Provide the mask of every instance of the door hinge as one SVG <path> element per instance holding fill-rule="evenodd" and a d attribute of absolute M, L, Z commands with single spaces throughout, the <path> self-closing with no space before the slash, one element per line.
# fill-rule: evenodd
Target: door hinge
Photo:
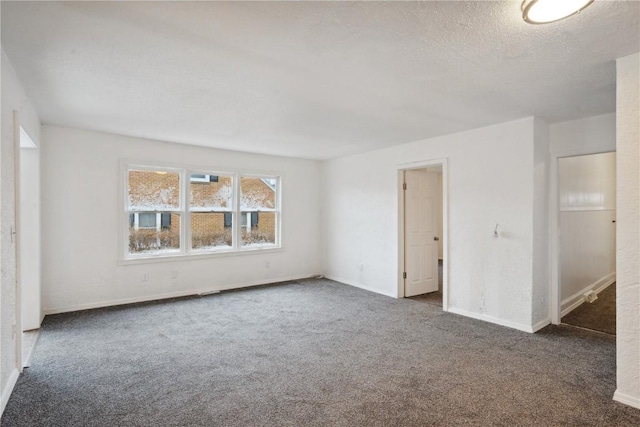
<path fill-rule="evenodd" d="M 403 279 L 406 279 L 407 277 L 407 273 L 405 272 L 403 272 Z"/>
<path fill-rule="evenodd" d="M 407 184 L 405 183 L 403 183 L 403 190 L 406 190 L 407 188 Z"/>

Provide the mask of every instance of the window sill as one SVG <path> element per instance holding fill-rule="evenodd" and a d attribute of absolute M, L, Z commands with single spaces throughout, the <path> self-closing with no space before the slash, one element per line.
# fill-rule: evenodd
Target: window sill
<path fill-rule="evenodd" d="M 284 251 L 281 246 L 267 247 L 269 248 L 262 247 L 242 249 L 234 251 L 229 250 L 223 251 L 209 251 L 185 253 L 173 253 L 152 255 L 140 257 L 120 259 L 117 264 L 121 266 L 166 262 L 187 261 L 217 258 L 221 257 L 253 255 L 268 253 L 275 253 Z"/>

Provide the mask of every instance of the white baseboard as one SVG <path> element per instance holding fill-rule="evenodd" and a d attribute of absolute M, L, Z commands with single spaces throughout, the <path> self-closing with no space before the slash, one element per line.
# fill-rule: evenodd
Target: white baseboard
<path fill-rule="evenodd" d="M 28 354 L 26 355 L 23 354 L 23 368 L 26 368 L 31 366 L 31 360 L 36 346 L 40 337 L 40 331 L 39 328 L 36 332 L 36 336 L 31 346 L 28 351 Z"/>
<path fill-rule="evenodd" d="M 487 322 L 496 324 L 525 332 L 531 333 L 535 332 L 534 328 L 530 326 L 497 318 L 489 315 L 471 312 L 466 310 L 453 307 L 449 307 L 449 312 L 471 318 Z"/>
<path fill-rule="evenodd" d="M 613 400 L 635 408 L 640 409 L 640 398 L 627 395 L 616 390 L 613 397 Z"/>
<path fill-rule="evenodd" d="M 561 303 L 561 317 L 563 317 L 581 305 L 584 301 L 583 294 L 591 290 L 598 294 L 616 281 L 616 273 L 614 272 L 603 277 L 571 296 L 565 299 Z"/>
<path fill-rule="evenodd" d="M 533 325 L 532 330 L 534 333 L 540 330 L 550 324 L 551 324 L 551 318 L 549 317 Z"/>
<path fill-rule="evenodd" d="M 11 373 L 7 382 L 2 391 L 0 406 L 0 417 L 5 409 L 19 376 L 19 372 L 16 368 Z"/>
<path fill-rule="evenodd" d="M 331 280 L 344 284 L 372 292 L 382 295 L 394 298 L 398 297 L 394 294 L 385 292 L 367 287 L 367 286 L 358 282 L 353 281 L 344 279 L 336 276 L 330 275 L 325 275 L 324 277 Z"/>
<path fill-rule="evenodd" d="M 241 284 L 235 284 L 220 286 L 213 288 L 205 288 L 181 291 L 145 296 L 119 299 L 62 307 L 52 308 L 48 308 L 44 310 L 45 315 L 55 314 L 107 307 L 160 300 L 174 298 L 198 295 L 204 293 L 209 293 L 234 289 L 239 289 L 254 286 L 265 285 L 289 281 L 307 279 L 314 276 L 305 275 L 303 276 L 293 276 L 270 279 L 266 281 L 262 280 L 251 282 L 245 282 Z"/>

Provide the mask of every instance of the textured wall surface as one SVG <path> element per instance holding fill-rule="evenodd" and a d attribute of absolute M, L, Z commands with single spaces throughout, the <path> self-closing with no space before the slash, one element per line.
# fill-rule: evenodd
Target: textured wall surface
<path fill-rule="evenodd" d="M 1 181 L 0 244 L 1 279 L 0 300 L 0 385 L 2 389 L 2 403 L 4 404 L 16 378 L 15 337 L 11 331 L 16 322 L 16 267 L 15 240 L 10 233 L 15 225 L 15 208 L 14 125 L 13 112 L 17 111 L 20 118 L 20 124 L 37 144 L 40 138 L 40 125 L 38 116 L 28 99 L 19 81 L 11 64 L 3 51 L 1 64 L 2 70 L 1 74 L 2 82 L 1 119 L 2 125 L 1 134 L 0 157 Z"/>
<path fill-rule="evenodd" d="M 416 162 L 448 158 L 448 200 L 449 204 L 448 223 L 449 252 L 445 254 L 449 261 L 450 309 L 525 330 L 532 329 L 533 225 L 534 184 L 534 120 L 529 118 L 503 124 L 334 160 L 323 163 L 323 209 L 325 274 L 337 280 L 387 295 L 396 296 L 398 292 L 398 168 Z M 499 239 L 492 236 L 495 224 L 499 224 Z"/>
<path fill-rule="evenodd" d="M 616 151 L 616 115 L 613 113 L 576 120 L 549 125 L 550 142 L 550 152 L 559 156 L 571 156 L 583 154 L 591 154 L 601 152 Z"/>
<path fill-rule="evenodd" d="M 319 162 L 241 153 L 62 128 L 45 126 L 43 130 L 42 161 L 43 191 L 43 268 L 43 295 L 45 311 L 61 311 L 134 300 L 189 293 L 312 276 L 320 273 L 319 252 Z M 118 265 L 118 236 L 121 231 L 122 217 L 118 207 L 124 195 L 124 184 L 120 187 L 120 159 L 140 160 L 149 165 L 158 164 L 192 167 L 196 170 L 233 170 L 282 175 L 282 249 L 269 252 L 218 255 L 204 259 L 187 258 L 168 262 Z"/>
<path fill-rule="evenodd" d="M 617 204 L 617 321 L 617 382 L 616 399 L 640 408 L 640 149 L 640 53 L 617 60 L 617 187 L 618 191 Z"/>
<path fill-rule="evenodd" d="M 549 306 L 549 258 L 548 253 L 549 219 L 548 215 L 549 203 L 549 147 L 550 143 L 548 125 L 538 118 L 534 118 L 533 139 L 533 219 L 533 235 L 532 248 L 533 252 L 532 267 L 532 325 L 535 331 L 550 323 Z"/>

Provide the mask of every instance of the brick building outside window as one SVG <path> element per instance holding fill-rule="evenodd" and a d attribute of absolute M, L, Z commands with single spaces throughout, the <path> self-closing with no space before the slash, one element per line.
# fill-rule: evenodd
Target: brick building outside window
<path fill-rule="evenodd" d="M 212 251 L 273 247 L 277 244 L 278 220 L 278 178 L 227 174 L 188 173 L 180 170 L 142 169 L 132 167 L 127 169 L 127 210 L 129 222 L 128 243 L 128 254 L 133 255 L 164 253 L 200 253 Z M 181 181 L 183 177 L 189 177 L 185 186 Z M 183 225 L 189 229 L 182 230 Z"/>

